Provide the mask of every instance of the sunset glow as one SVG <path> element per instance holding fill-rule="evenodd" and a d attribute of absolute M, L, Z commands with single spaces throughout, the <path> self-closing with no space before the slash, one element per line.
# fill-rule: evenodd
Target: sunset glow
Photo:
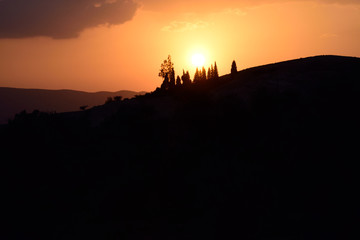
<path fill-rule="evenodd" d="M 196 67 L 200 67 L 204 66 L 205 61 L 205 57 L 201 54 L 197 53 L 198 54 L 194 54 L 192 57 L 192 64 Z"/>
<path fill-rule="evenodd" d="M 158 76 L 160 64 L 170 54 L 173 60 L 176 75 L 181 75 L 183 69 L 189 71 L 192 78 L 196 68 L 204 65 L 207 69 L 211 63 L 217 62 L 220 75 L 228 74 L 232 61 L 236 60 L 239 70 L 254 66 L 315 55 L 333 55 L 360 56 L 360 2 L 348 0 L 270 1 L 236 1 L 232 0 L 216 1 L 180 1 L 162 2 L 154 0 L 145 1 L 141 0 L 133 1 L 100 1 L 90 10 L 87 1 L 55 1 L 46 12 L 49 19 L 41 19 L 43 8 L 28 4 L 25 0 L 24 14 L 19 14 L 15 5 L 20 0 L 2 0 L 0 6 L 0 86 L 7 87 L 56 89 L 71 89 L 89 91 L 115 91 L 120 90 L 151 91 L 160 85 L 162 80 Z M 67 5 L 60 8 L 54 5 L 61 3 Z M 77 15 L 78 10 L 83 8 L 83 14 Z M 69 21 L 78 23 L 74 27 Z"/>
<path fill-rule="evenodd" d="M 359 235 L 359 199 L 354 196 L 358 188 L 359 130 L 360 80 L 360 0 L 54 0 L 0 0 L 0 150 L 2 174 L 2 205 L 1 214 L 5 224 L 0 234 L 0 239 L 109 240 L 119 239 L 182 240 L 261 239 L 265 240 L 354 239 Z"/>

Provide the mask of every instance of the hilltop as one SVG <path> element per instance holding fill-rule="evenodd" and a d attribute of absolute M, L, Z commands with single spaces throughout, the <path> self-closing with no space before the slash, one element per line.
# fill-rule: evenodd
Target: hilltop
<path fill-rule="evenodd" d="M 112 102 L 83 111 L 57 114 L 40 113 L 20 114 L 1 130 L 1 141 L 3 160 L 4 177 L 6 184 L 3 193 L 6 208 L 2 213 L 7 219 L 7 228 L 12 238 L 79 239 L 307 239 L 346 239 L 359 237 L 357 222 L 359 210 L 357 193 L 358 185 L 358 151 L 359 123 L 358 108 L 360 101 L 360 59 L 340 56 L 316 56 L 246 69 L 214 80 L 166 90 L 158 90 L 129 100 Z"/>
<path fill-rule="evenodd" d="M 342 98 L 348 98 L 348 92 L 358 91 L 360 82 L 356 80 L 360 78 L 359 63 L 360 59 L 353 57 L 331 56 L 316 56 L 312 57 L 304 58 L 265 65 L 242 70 L 233 75 L 229 74 L 222 76 L 215 81 L 209 81 L 199 82 L 189 87 L 183 87 L 172 89 L 165 91 L 158 89 L 152 93 L 148 93 L 130 101 L 124 101 L 95 107 L 86 112 L 87 116 L 90 121 L 94 120 L 95 125 L 118 112 L 124 111 L 125 106 L 140 106 L 155 109 L 153 117 L 157 117 L 168 116 L 179 111 L 180 106 L 193 104 L 197 105 L 199 101 L 210 101 L 216 104 L 228 99 L 232 100 L 231 104 L 238 104 L 250 106 L 261 97 L 291 97 L 296 98 L 304 104 L 311 106 L 316 103 L 330 101 L 328 102 L 337 101 L 333 97 Z M 80 116 L 85 113 L 71 114 L 71 116 Z M 332 96 L 331 91 L 336 95 Z M 321 96 L 325 98 L 320 100 Z"/>

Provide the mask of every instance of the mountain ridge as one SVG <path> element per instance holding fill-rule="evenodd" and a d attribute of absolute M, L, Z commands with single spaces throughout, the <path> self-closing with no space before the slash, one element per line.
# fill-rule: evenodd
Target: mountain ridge
<path fill-rule="evenodd" d="M 146 92 L 139 92 L 124 90 L 113 92 L 108 91 L 90 92 L 81 91 L 66 89 L 59 90 L 37 89 L 31 89 L 4 87 L 0 87 L 0 124 L 6 123 L 9 119 L 13 118 L 16 113 L 25 110 L 28 112 L 35 110 L 51 112 L 67 112 L 79 110 L 81 106 L 86 106 L 91 107 L 103 104 L 108 97 L 121 96 L 124 98 L 131 98 L 137 95 L 143 94 Z"/>

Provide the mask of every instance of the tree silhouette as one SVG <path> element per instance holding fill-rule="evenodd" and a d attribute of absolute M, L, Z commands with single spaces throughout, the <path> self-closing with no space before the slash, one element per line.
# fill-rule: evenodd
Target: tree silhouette
<path fill-rule="evenodd" d="M 105 102 L 105 104 L 106 104 L 110 103 L 114 101 L 112 97 L 108 97 Z"/>
<path fill-rule="evenodd" d="M 161 65 L 160 71 L 159 72 L 159 76 L 163 78 L 171 72 L 174 66 L 174 64 L 173 64 L 171 59 L 171 55 L 168 55 L 168 58 L 166 60 L 165 59 Z"/>
<path fill-rule="evenodd" d="M 181 78 L 182 82 L 183 85 L 187 85 L 186 82 L 187 78 L 186 80 L 186 75 L 184 70 L 183 69 L 183 73 Z"/>
<path fill-rule="evenodd" d="M 188 78 L 189 83 L 191 83 L 191 80 L 190 75 L 188 70 L 186 73 L 187 80 Z"/>
<path fill-rule="evenodd" d="M 172 68 L 169 74 L 169 88 L 174 88 L 175 86 L 175 82 L 176 84 L 175 79 L 175 73 L 174 68 Z"/>
<path fill-rule="evenodd" d="M 211 64 L 210 73 L 209 79 L 213 80 L 214 78 L 214 68 L 213 64 Z"/>
<path fill-rule="evenodd" d="M 169 54 L 168 57 L 166 60 L 165 59 L 161 65 L 158 76 L 163 78 L 164 80 L 161 86 L 162 89 L 167 89 L 172 86 L 170 85 L 173 83 L 174 87 L 175 85 L 175 78 L 174 65 L 172 62 L 171 57 Z M 172 80 L 172 75 L 174 76 Z M 173 82 L 170 81 L 174 80 Z"/>
<path fill-rule="evenodd" d="M 180 86 L 181 84 L 185 86 L 189 86 L 192 82 L 190 76 L 189 71 L 183 71 L 181 78 L 178 75 L 175 79 L 175 74 L 174 65 L 171 59 L 171 55 L 168 55 L 168 59 L 164 60 L 161 66 L 158 76 L 162 77 L 164 79 L 161 85 L 161 89 L 166 90 L 173 88 L 176 86 Z M 214 66 L 213 64 L 209 67 L 207 72 L 204 66 L 200 69 L 198 68 L 197 67 L 195 72 L 193 81 L 194 83 L 207 80 L 211 80 L 219 78 L 218 70 L 216 61 L 215 63 L 214 61 Z"/>
<path fill-rule="evenodd" d="M 201 73 L 197 67 L 195 73 L 194 78 L 194 82 L 199 82 L 201 79 Z"/>
<path fill-rule="evenodd" d="M 179 76 L 179 74 L 176 79 L 176 86 L 180 86 L 181 84 L 181 80 Z"/>
<path fill-rule="evenodd" d="M 167 88 L 168 90 L 170 85 L 168 73 L 166 76 L 165 74 L 164 80 L 161 86 L 161 89 L 167 90 Z"/>
<path fill-rule="evenodd" d="M 235 60 L 233 60 L 231 68 L 231 75 L 233 75 L 237 73 L 237 66 Z"/>
<path fill-rule="evenodd" d="M 219 78 L 218 70 L 216 62 L 215 62 L 213 74 L 213 78 L 215 79 Z"/>
<path fill-rule="evenodd" d="M 85 106 L 80 106 L 80 110 L 85 111 L 86 109 L 87 107 L 88 109 L 88 105 L 83 105 Z"/>
<path fill-rule="evenodd" d="M 201 76 L 201 80 L 204 81 L 206 80 L 206 72 L 205 67 L 202 67 Z"/>
<path fill-rule="evenodd" d="M 114 99 L 114 101 L 118 102 L 122 101 L 122 96 L 115 96 Z"/>
<path fill-rule="evenodd" d="M 184 69 L 183 71 L 183 74 L 181 78 L 182 81 L 184 86 L 187 86 L 191 84 L 191 82 L 190 75 L 188 71 L 185 73 Z"/>

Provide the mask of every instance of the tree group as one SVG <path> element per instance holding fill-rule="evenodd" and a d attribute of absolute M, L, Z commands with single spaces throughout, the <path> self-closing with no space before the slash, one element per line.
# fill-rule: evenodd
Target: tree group
<path fill-rule="evenodd" d="M 192 84 L 190 83 L 195 83 L 208 80 L 214 80 L 219 78 L 218 70 L 216 62 L 209 67 L 207 72 L 204 66 L 201 69 L 197 68 L 196 69 L 193 82 L 190 77 L 189 71 L 182 70 L 184 71 L 181 77 L 178 75 L 175 79 L 175 74 L 174 65 L 169 54 L 168 57 L 161 65 L 160 70 L 158 75 L 164 79 L 161 85 L 161 89 L 167 90 L 175 87 L 176 86 L 188 86 Z"/>
<path fill-rule="evenodd" d="M 200 71 L 197 67 L 196 69 L 194 77 L 194 83 L 199 82 L 207 80 L 213 80 L 218 78 L 219 77 L 218 72 L 216 61 L 215 64 L 210 67 L 209 66 L 207 73 L 204 67 L 203 66 L 201 70 Z"/>

